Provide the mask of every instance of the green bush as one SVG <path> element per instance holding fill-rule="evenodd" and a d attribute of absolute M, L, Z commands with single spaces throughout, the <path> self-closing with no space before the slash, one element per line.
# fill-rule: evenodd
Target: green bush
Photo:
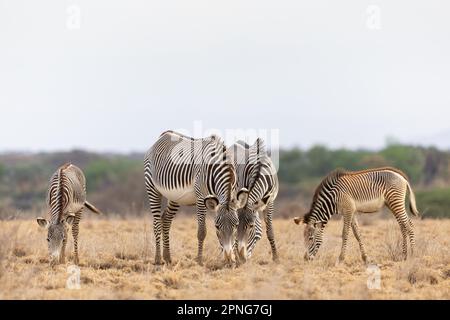
<path fill-rule="evenodd" d="M 87 187 L 88 191 L 96 191 L 105 187 L 107 187 L 113 184 L 120 183 L 127 174 L 133 170 L 138 166 L 143 166 L 142 162 L 136 160 L 125 158 L 115 158 L 113 159 L 102 159 L 96 160 L 88 164 L 84 171 L 86 177 L 87 183 Z M 143 167 L 142 170 L 143 173 Z"/>
<path fill-rule="evenodd" d="M 418 208 L 420 212 L 424 218 L 450 218 L 450 187 L 445 189 L 437 189 L 426 191 L 422 191 L 416 192 L 416 200 Z"/>

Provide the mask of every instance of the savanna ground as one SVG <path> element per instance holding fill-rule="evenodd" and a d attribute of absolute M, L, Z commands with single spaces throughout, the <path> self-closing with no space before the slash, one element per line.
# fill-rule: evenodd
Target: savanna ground
<path fill-rule="evenodd" d="M 325 241 L 315 261 L 305 262 L 302 257 L 304 252 L 302 228 L 287 220 L 276 219 L 274 223 L 280 258 L 279 264 L 272 262 L 268 241 L 265 235 L 257 245 L 250 261 L 237 268 L 224 267 L 221 263 L 213 223 L 208 219 L 208 234 L 205 245 L 205 262 L 202 267 L 195 262 L 197 246 L 195 217 L 179 216 L 174 219 L 171 235 L 171 243 L 173 264 L 156 271 L 152 263 L 154 250 L 151 218 L 119 219 L 96 219 L 86 213 L 80 225 L 80 253 L 81 289 L 66 289 L 72 249 L 71 238 L 68 243 L 66 264 L 51 269 L 47 262 L 46 231 L 39 228 L 34 219 L 22 220 L 0 221 L 0 299 L 450 299 L 450 220 L 415 220 L 417 248 L 417 256 L 407 261 L 400 261 L 400 231 L 394 219 L 371 219 L 362 221 L 361 228 L 370 258 L 381 270 L 381 289 L 369 289 L 367 285 L 370 274 L 361 259 L 356 239 L 351 237 L 347 259 L 343 264 L 336 264 L 340 250 L 342 221 L 331 221 L 325 232 Z"/>

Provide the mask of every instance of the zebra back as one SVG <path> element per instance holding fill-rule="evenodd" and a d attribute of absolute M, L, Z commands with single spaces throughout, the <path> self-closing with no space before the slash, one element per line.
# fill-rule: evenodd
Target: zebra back
<path fill-rule="evenodd" d="M 58 223 L 63 219 L 68 210 L 75 206 L 82 207 L 86 199 L 86 194 L 85 179 L 84 175 L 80 169 L 71 163 L 67 163 L 62 166 L 52 175 L 47 195 L 47 202 L 50 207 L 50 221 L 53 223 Z"/>
<path fill-rule="evenodd" d="M 228 150 L 228 152 L 234 163 L 236 169 L 237 179 L 237 184 L 238 194 L 240 190 L 247 190 L 250 204 L 251 205 L 268 196 L 275 198 L 278 192 L 278 181 L 275 168 L 270 158 L 267 154 L 265 145 L 263 140 L 258 138 L 252 146 L 240 141 L 231 146 Z"/>
<path fill-rule="evenodd" d="M 227 157 L 226 148 L 222 140 L 218 136 L 214 135 L 205 138 L 195 139 L 173 131 L 165 131 L 149 150 L 146 155 L 144 163 L 146 180 L 150 180 L 155 184 L 167 190 L 191 188 L 196 181 L 196 192 L 204 195 L 213 194 L 217 195 L 220 202 L 228 204 L 230 200 L 236 181 L 234 166 Z"/>

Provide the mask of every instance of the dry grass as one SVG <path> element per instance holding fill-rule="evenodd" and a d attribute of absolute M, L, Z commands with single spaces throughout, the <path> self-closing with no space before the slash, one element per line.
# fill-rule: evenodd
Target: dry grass
<path fill-rule="evenodd" d="M 172 256 L 174 263 L 156 272 L 152 263 L 154 246 L 150 218 L 130 220 L 92 220 L 88 218 L 81 222 L 80 242 L 81 274 L 81 290 L 66 289 L 67 268 L 70 264 L 71 253 L 67 265 L 60 265 L 52 270 L 47 263 L 45 232 L 39 228 L 34 221 L 0 221 L 0 299 L 264 299 L 450 299 L 450 266 L 449 243 L 450 220 L 416 221 L 417 245 L 417 256 L 407 261 L 400 261 L 399 230 L 394 220 L 373 220 L 361 226 L 369 256 L 381 268 L 381 290 L 368 289 L 366 266 L 362 263 L 356 241 L 352 238 L 345 264 L 336 265 L 341 243 L 341 221 L 332 221 L 325 232 L 325 242 L 316 260 L 308 263 L 302 260 L 303 251 L 302 229 L 289 220 L 275 220 L 275 229 L 280 255 L 280 264 L 272 263 L 269 246 L 265 237 L 258 243 L 251 261 L 235 269 L 223 267 L 220 261 L 212 221 L 208 222 L 209 233 L 206 241 L 204 266 L 199 266 L 195 261 L 197 243 L 195 217 L 178 216 L 174 221 L 172 235 Z M 68 250 L 72 248 L 69 241 Z"/>

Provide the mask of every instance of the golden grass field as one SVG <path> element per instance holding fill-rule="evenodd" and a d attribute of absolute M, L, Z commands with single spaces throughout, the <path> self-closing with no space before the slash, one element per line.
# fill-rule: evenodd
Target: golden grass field
<path fill-rule="evenodd" d="M 267 238 L 263 237 L 257 245 L 250 261 L 237 268 L 222 267 L 212 220 L 208 219 L 208 235 L 206 241 L 204 267 L 195 262 L 197 246 L 195 217 L 179 216 L 175 218 L 171 235 L 171 243 L 173 264 L 156 271 L 152 263 L 154 250 L 151 218 L 119 219 L 97 219 L 86 214 L 80 225 L 80 251 L 81 289 L 66 289 L 67 268 L 70 264 L 72 245 L 71 240 L 67 247 L 68 258 L 65 265 L 59 265 L 52 270 L 47 263 L 46 231 L 39 228 L 34 220 L 0 221 L 0 299 L 450 299 L 450 220 L 415 220 L 417 248 L 417 256 L 407 261 L 399 261 L 400 251 L 400 231 L 394 219 L 372 219 L 360 224 L 370 258 L 381 268 L 381 289 L 368 289 L 367 284 L 368 275 L 366 267 L 361 260 L 356 240 L 351 237 L 347 259 L 343 264 L 336 265 L 341 243 L 341 221 L 331 221 L 325 232 L 325 242 L 314 261 L 306 262 L 302 259 L 304 251 L 302 229 L 290 220 L 275 219 L 274 223 L 280 258 L 279 264 L 272 262 Z"/>

